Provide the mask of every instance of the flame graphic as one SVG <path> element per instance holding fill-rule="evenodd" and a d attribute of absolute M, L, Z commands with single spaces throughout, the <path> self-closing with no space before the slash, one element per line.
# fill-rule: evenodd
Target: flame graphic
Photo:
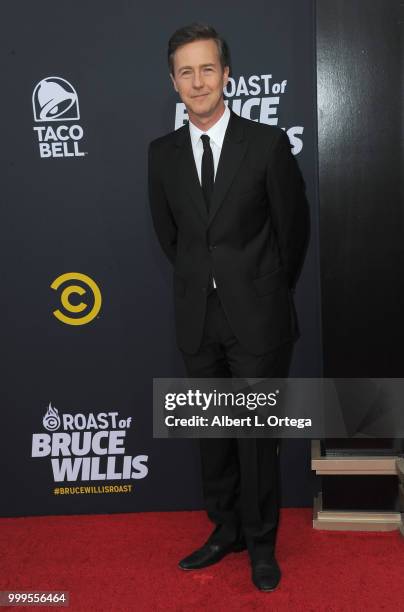
<path fill-rule="evenodd" d="M 52 406 L 50 402 L 47 411 L 43 418 L 43 426 L 49 431 L 54 431 L 59 428 L 61 423 L 60 418 L 58 414 L 58 410 Z"/>

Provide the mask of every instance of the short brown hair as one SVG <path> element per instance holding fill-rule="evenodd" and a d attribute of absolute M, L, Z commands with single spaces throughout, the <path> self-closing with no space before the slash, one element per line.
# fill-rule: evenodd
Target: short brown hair
<path fill-rule="evenodd" d="M 170 37 L 168 44 L 168 64 L 170 73 L 174 75 L 174 62 L 173 60 L 175 51 L 180 47 L 188 43 L 198 40 L 207 40 L 211 39 L 215 41 L 218 47 L 220 63 L 223 69 L 228 66 L 230 72 L 230 51 L 226 42 L 217 32 L 212 26 L 202 23 L 195 22 L 191 24 L 180 28 Z"/>

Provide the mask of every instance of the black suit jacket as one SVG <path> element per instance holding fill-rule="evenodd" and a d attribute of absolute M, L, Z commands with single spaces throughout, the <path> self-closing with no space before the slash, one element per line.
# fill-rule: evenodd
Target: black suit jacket
<path fill-rule="evenodd" d="M 213 274 L 222 304 L 234 334 L 248 352 L 258 355 L 299 337 L 292 294 L 302 262 L 308 233 L 308 208 L 301 175 L 293 155 L 287 134 L 281 128 L 260 124 L 240 117 L 231 111 L 216 174 L 211 209 L 208 215 L 194 160 L 188 124 L 151 142 L 149 148 L 149 196 L 153 223 L 161 246 L 174 267 L 174 290 L 177 339 L 180 349 L 189 354 L 197 352 L 202 338 L 209 276 Z"/>

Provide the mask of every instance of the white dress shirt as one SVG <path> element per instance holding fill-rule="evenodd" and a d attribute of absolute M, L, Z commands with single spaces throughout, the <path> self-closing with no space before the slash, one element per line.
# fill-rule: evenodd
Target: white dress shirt
<path fill-rule="evenodd" d="M 203 150 L 203 144 L 201 138 L 202 134 L 207 134 L 210 139 L 210 144 L 212 151 L 214 166 L 214 177 L 216 177 L 216 173 L 220 157 L 223 141 L 230 117 L 230 111 L 227 105 L 219 120 L 205 132 L 201 130 L 189 120 L 189 126 L 192 148 L 195 162 L 200 183 L 201 183 L 201 170 Z M 216 284 L 213 277 L 213 287 L 216 288 Z"/>

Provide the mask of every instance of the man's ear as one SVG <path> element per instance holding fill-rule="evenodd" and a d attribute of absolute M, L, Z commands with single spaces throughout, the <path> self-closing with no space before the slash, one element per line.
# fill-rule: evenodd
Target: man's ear
<path fill-rule="evenodd" d="M 223 78 L 224 86 L 225 88 L 228 82 L 229 76 L 229 66 L 225 66 L 224 69 L 223 74 Z"/>
<path fill-rule="evenodd" d="M 176 85 L 175 80 L 172 74 L 170 72 L 170 77 L 172 81 L 175 91 L 178 92 L 178 89 Z"/>

